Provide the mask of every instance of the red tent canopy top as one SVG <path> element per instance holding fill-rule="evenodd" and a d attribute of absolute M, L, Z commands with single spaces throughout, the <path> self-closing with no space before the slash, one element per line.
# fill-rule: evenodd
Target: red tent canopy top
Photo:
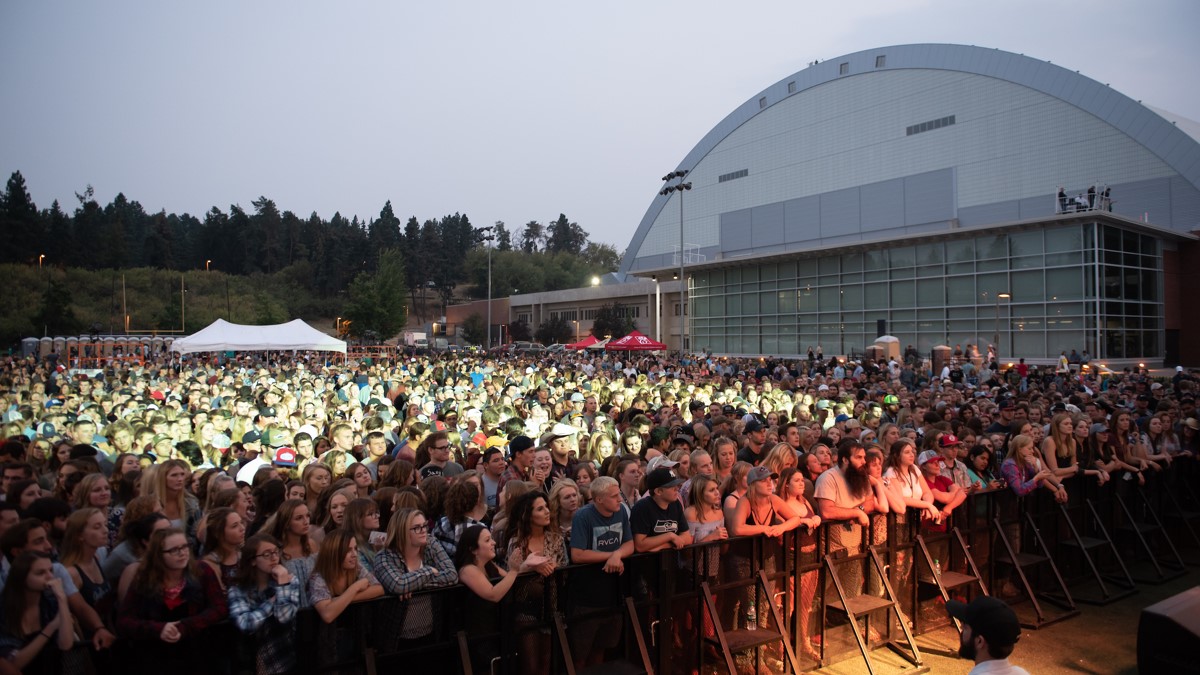
<path fill-rule="evenodd" d="M 578 342 L 566 345 L 566 349 L 573 350 L 579 350 L 584 349 L 600 341 L 594 336 L 590 335 Z"/>
<path fill-rule="evenodd" d="M 608 344 L 607 349 L 613 351 L 662 351 L 667 349 L 666 345 L 655 341 L 635 330 L 628 335 L 617 340 L 612 341 Z"/>

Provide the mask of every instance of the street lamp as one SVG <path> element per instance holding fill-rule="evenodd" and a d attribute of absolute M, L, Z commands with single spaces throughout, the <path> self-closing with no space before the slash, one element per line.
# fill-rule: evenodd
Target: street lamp
<path fill-rule="evenodd" d="M 205 262 L 205 266 L 206 272 L 210 271 L 211 259 L 207 259 Z"/>
<path fill-rule="evenodd" d="M 43 269 L 43 264 L 44 258 L 47 256 L 44 254 L 40 254 L 38 258 L 38 262 L 39 270 Z"/>
<path fill-rule="evenodd" d="M 665 175 L 662 180 L 668 184 L 660 191 L 660 195 L 669 197 L 673 192 L 678 192 L 680 197 L 679 203 L 680 207 L 680 234 L 679 267 L 678 277 L 680 282 L 680 352 L 686 351 L 686 278 L 684 274 L 684 231 L 683 208 L 683 192 L 692 189 L 692 183 L 683 181 L 690 171 L 680 169 Z"/>
<path fill-rule="evenodd" d="M 995 359 L 999 359 L 1000 342 L 999 329 L 999 299 L 1011 299 L 1012 295 L 1004 291 L 996 294 L 994 301 L 995 307 L 994 339 L 995 351 Z"/>
<path fill-rule="evenodd" d="M 579 327 L 579 320 L 573 320 L 575 327 L 575 342 L 579 342 L 580 338 Z"/>
<path fill-rule="evenodd" d="M 476 234 L 479 238 L 479 241 L 484 242 L 488 252 L 488 278 L 487 301 L 487 341 L 484 349 L 491 349 L 492 304 L 492 247 L 489 243 L 495 240 L 494 229 L 494 225 L 475 229 Z M 482 236 L 486 232 L 488 236 Z"/>
<path fill-rule="evenodd" d="M 599 286 L 600 282 L 600 278 L 597 276 L 593 276 L 591 279 L 591 285 L 594 287 Z"/>

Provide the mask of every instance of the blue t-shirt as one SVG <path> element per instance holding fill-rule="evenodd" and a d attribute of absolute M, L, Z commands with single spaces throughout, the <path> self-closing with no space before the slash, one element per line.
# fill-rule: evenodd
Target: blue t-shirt
<path fill-rule="evenodd" d="M 591 550 L 609 553 L 616 551 L 625 543 L 632 540 L 632 530 L 628 516 L 624 509 L 619 509 L 611 516 L 605 517 L 598 512 L 593 505 L 589 504 L 578 510 L 572 520 L 570 547 L 574 549 Z M 618 591 L 618 575 L 604 572 L 602 563 L 582 567 L 571 574 L 570 598 L 573 603 L 588 607 L 608 607 L 617 604 L 620 599 Z"/>

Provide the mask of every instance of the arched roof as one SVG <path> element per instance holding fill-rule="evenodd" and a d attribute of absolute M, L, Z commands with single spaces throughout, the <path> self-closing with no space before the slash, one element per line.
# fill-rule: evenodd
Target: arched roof
<path fill-rule="evenodd" d="M 778 103 L 826 83 L 864 74 L 892 70 L 915 69 L 947 70 L 996 78 L 1035 90 L 1074 106 L 1121 131 L 1161 160 L 1200 191 L 1200 144 L 1194 136 L 1167 119 L 1159 112 L 1099 82 L 1046 61 L 996 49 L 950 44 L 916 44 L 875 48 L 816 63 L 771 85 L 740 105 L 705 135 L 678 165 L 677 169 L 690 169 L 696 166 L 726 138 L 741 126 Z M 623 277 L 629 272 L 646 237 L 670 197 L 658 194 L 653 199 L 632 238 L 619 273 Z"/>

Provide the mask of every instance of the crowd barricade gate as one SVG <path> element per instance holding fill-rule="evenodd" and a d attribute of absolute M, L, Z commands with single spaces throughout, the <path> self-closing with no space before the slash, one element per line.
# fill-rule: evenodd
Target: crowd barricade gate
<path fill-rule="evenodd" d="M 903 673 L 922 673 L 928 671 L 899 602 L 888 578 L 888 570 L 881 559 L 872 535 L 875 530 L 875 524 L 887 516 L 875 515 L 868 526 L 862 527 L 859 552 L 854 553 L 847 549 L 831 550 L 831 528 L 845 528 L 849 521 L 826 521 L 822 523 L 823 535 L 822 563 L 825 580 L 822 584 L 822 611 L 820 657 L 821 667 L 827 664 L 827 650 L 831 636 L 827 617 L 830 612 L 846 617 L 857 648 L 869 672 L 873 675 L 876 671 L 868 653 L 880 642 L 912 665 Z M 871 627 L 871 614 L 881 612 L 887 617 L 884 628 L 890 634 L 885 638 Z M 890 637 L 893 616 L 903 635 L 903 641 Z M 871 592 L 870 579 L 876 579 L 880 587 Z M 858 621 L 864 619 L 863 631 L 859 630 Z"/>
<path fill-rule="evenodd" d="M 1160 495 L 1164 488 L 1154 476 L 1144 487 L 1133 481 L 1125 481 L 1128 486 L 1116 486 L 1112 493 L 1114 508 L 1115 530 L 1134 539 L 1145 556 L 1153 571 L 1152 575 L 1138 574 L 1145 569 L 1134 567 L 1134 579 L 1140 583 L 1161 584 L 1179 577 L 1186 572 L 1186 564 L 1162 522 L 1148 492 L 1152 490 Z"/>
<path fill-rule="evenodd" d="M 961 518 L 968 518 L 976 507 L 988 505 L 979 501 L 983 495 L 973 495 L 950 518 L 945 533 L 939 533 L 938 539 L 945 544 L 947 554 L 945 566 L 931 551 L 931 544 L 923 533 L 915 536 L 926 574 L 916 574 L 917 584 L 926 586 L 938 594 L 943 602 L 951 600 L 951 593 L 966 593 L 969 586 L 977 586 L 981 595 L 989 595 L 986 583 L 968 544 L 956 522 Z M 920 526 L 920 512 L 909 510 L 910 522 L 916 521 L 916 528 Z M 956 619 L 951 619 L 956 630 L 961 634 L 961 623 Z"/>
<path fill-rule="evenodd" d="M 1074 552 L 1085 567 L 1083 578 L 1090 574 L 1090 579 L 1095 582 L 1097 594 L 1076 590 L 1073 598 L 1089 604 L 1105 605 L 1128 596 L 1136 591 L 1136 585 L 1115 542 L 1110 535 L 1096 507 L 1095 495 L 1110 486 L 1097 486 L 1093 480 L 1085 477 L 1074 476 L 1062 479 L 1070 497 L 1066 504 L 1056 503 L 1052 505 L 1058 514 L 1061 525 L 1060 532 L 1065 535 L 1058 540 L 1059 547 L 1065 551 L 1064 566 L 1071 560 L 1070 553 Z M 1107 553 L 1117 569 L 1106 572 L 1102 567 L 1104 563 L 1102 557 Z"/>
<path fill-rule="evenodd" d="M 1159 506 L 1164 521 L 1177 524 L 1176 531 L 1183 535 L 1183 540 L 1190 540 L 1193 554 L 1200 555 L 1200 534 L 1194 525 L 1200 518 L 1200 499 L 1192 488 L 1192 482 L 1195 478 L 1194 471 L 1195 459 L 1179 457 L 1172 462 Z M 1200 558 L 1184 561 L 1191 566 L 1200 566 Z"/>
<path fill-rule="evenodd" d="M 1034 630 L 1076 616 L 1079 612 L 1052 553 L 1033 515 L 1051 512 L 1047 509 L 1036 509 L 1035 505 L 1044 490 L 1040 490 L 1023 498 L 1006 491 L 998 491 L 997 498 L 999 507 L 993 521 L 1000 547 L 993 557 L 993 563 L 1001 563 L 1010 567 L 1017 576 L 1023 591 L 1034 609 L 1035 617 L 1031 622 L 1022 618 L 1021 625 Z M 1030 574 L 1048 569 L 1055 581 L 1049 590 L 1045 590 L 1039 579 L 1031 579 Z M 1048 615 L 1039 599 L 1057 606 L 1062 612 L 1054 616 Z M 1003 502 L 1007 499 L 1016 500 L 1015 514 L 1011 509 L 1003 509 Z M 1031 544 L 1039 553 L 1029 552 Z M 1001 512 L 1008 513 L 1011 517 L 1002 517 Z"/>

